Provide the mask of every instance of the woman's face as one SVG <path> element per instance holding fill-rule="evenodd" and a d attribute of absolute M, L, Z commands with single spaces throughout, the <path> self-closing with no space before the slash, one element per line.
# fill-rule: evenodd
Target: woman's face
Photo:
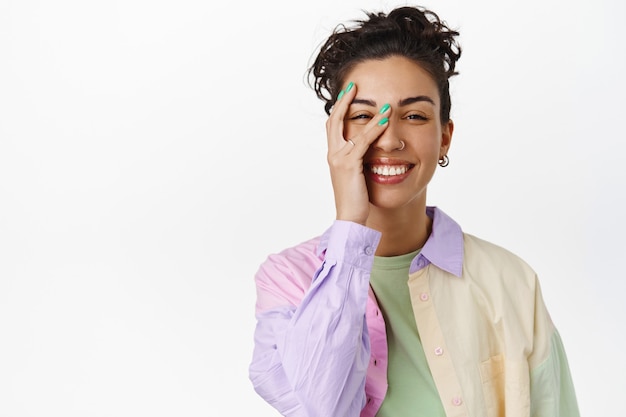
<path fill-rule="evenodd" d="M 392 209 L 407 206 L 421 207 L 426 204 L 426 188 L 433 175 L 440 157 L 447 154 L 452 135 L 453 125 L 451 121 L 442 125 L 440 117 L 440 98 L 436 84 L 429 74 L 413 61 L 403 57 L 394 56 L 381 60 L 369 60 L 356 65 L 346 76 L 346 84 L 353 81 L 357 89 L 356 95 L 346 115 L 344 123 L 344 138 L 349 139 L 356 136 L 369 120 L 385 104 L 390 104 L 389 125 L 380 137 L 371 145 L 364 158 L 364 170 L 370 201 L 376 207 Z"/>

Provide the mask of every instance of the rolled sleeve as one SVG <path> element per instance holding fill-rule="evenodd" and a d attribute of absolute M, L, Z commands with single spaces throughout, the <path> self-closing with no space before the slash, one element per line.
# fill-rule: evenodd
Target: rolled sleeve
<path fill-rule="evenodd" d="M 365 316 L 369 287 L 369 275 L 381 233 L 352 222 L 335 221 L 320 244 L 324 246 L 323 260 L 318 269 L 311 272 L 310 284 L 298 305 L 276 305 L 258 313 L 253 361 L 250 367 L 250 377 L 257 392 L 285 416 L 358 416 L 365 403 L 365 379 L 369 361 L 370 349 Z M 263 265 L 256 277 L 258 296 L 263 297 L 263 291 L 272 292 L 272 299 L 277 300 L 277 294 L 295 292 L 290 287 L 301 280 L 292 273 L 300 269 L 290 266 L 289 256 L 272 257 L 271 263 L 285 263 L 280 267 Z M 291 296 L 285 295 L 287 301 Z"/>
<path fill-rule="evenodd" d="M 375 253 L 381 237 L 381 233 L 377 231 L 355 223 L 346 221 L 336 220 L 333 225 L 327 240 L 326 259 L 340 260 L 360 269 L 370 271 L 372 267 Z"/>

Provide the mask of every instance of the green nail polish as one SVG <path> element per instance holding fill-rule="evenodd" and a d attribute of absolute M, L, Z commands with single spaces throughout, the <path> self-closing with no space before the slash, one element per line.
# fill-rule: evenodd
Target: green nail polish
<path fill-rule="evenodd" d="M 379 113 L 382 114 L 383 114 L 389 110 L 390 106 L 389 104 L 386 104 L 381 108 Z"/>
<path fill-rule="evenodd" d="M 350 82 L 347 87 L 346 86 L 345 92 L 348 92 L 353 88 L 354 84 L 353 82 Z"/>
<path fill-rule="evenodd" d="M 345 93 L 345 91 L 343 90 L 341 90 L 337 97 L 337 101 L 338 101 L 342 98 Z"/>
<path fill-rule="evenodd" d="M 389 122 L 387 121 L 390 120 L 386 117 L 385 117 L 379 121 L 378 124 L 380 126 L 384 125 Z"/>

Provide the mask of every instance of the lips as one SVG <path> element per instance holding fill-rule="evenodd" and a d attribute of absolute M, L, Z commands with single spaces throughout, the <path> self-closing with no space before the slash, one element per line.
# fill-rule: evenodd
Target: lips
<path fill-rule="evenodd" d="M 365 164 L 365 169 L 369 177 L 375 182 L 382 184 L 396 184 L 401 182 L 409 176 L 411 170 L 415 165 L 406 161 L 397 159 L 385 158 L 377 158 L 379 159 L 372 160 Z"/>

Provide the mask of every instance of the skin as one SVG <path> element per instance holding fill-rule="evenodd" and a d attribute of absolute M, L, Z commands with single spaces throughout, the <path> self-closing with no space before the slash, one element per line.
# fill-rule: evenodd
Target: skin
<path fill-rule="evenodd" d="M 442 123 L 440 116 L 440 98 L 434 80 L 418 63 L 403 57 L 395 56 L 380 60 L 369 60 L 358 64 L 347 74 L 342 97 L 336 103 L 326 124 L 328 144 L 328 160 L 336 205 L 337 219 L 355 222 L 382 232 L 381 240 L 376 252 L 377 256 L 394 256 L 408 253 L 422 247 L 430 234 L 431 221 L 425 213 L 427 187 L 434 174 L 439 159 L 448 152 L 454 127 L 452 121 Z M 383 168 L 385 166 L 408 171 L 400 176 L 388 176 L 372 173 L 371 166 Z M 379 112 L 385 104 L 391 105 L 383 114 Z M 354 86 L 348 91 L 344 91 L 351 81 Z M 401 140 L 406 144 L 400 151 Z"/>

